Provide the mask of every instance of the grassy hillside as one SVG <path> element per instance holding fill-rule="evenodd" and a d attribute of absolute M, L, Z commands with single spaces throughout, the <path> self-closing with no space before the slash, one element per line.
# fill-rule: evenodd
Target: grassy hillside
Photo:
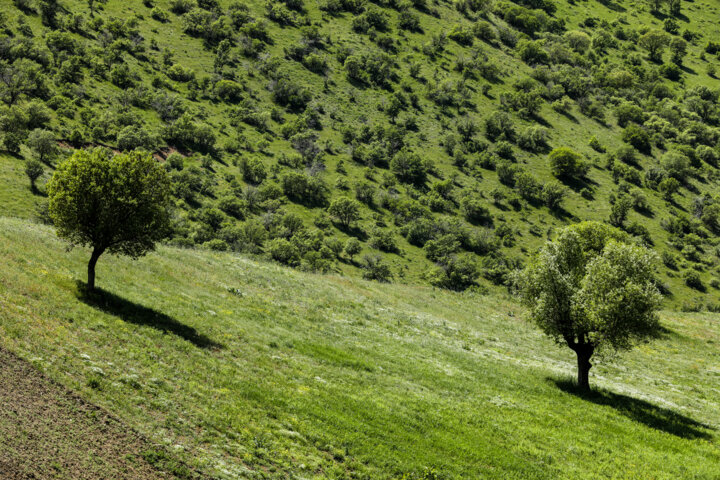
<path fill-rule="evenodd" d="M 384 1 L 344 0 L 265 2 L 162 0 L 96 2 L 94 15 L 82 0 L 18 0 L 2 4 L 1 66 L 9 82 L 0 86 L 4 148 L 15 155 L 0 157 L 0 199 L 9 213 L 28 216 L 41 196 L 30 197 L 23 161 L 38 155 L 43 139 L 35 130 L 48 129 L 64 150 L 57 156 L 45 156 L 45 179 L 69 149 L 105 145 L 115 149 L 147 148 L 166 164 L 173 178 L 176 203 L 174 244 L 262 254 L 301 269 L 378 276 L 366 255 L 379 255 L 397 281 L 462 289 L 472 285 L 499 290 L 509 273 L 559 225 L 586 219 L 612 221 L 664 254 L 661 278 L 670 306 L 717 308 L 717 170 L 719 127 L 717 80 L 717 3 L 707 0 L 670 2 L 681 7 L 673 12 L 667 2 L 654 12 L 650 2 L 484 1 Z M 557 147 L 572 147 L 589 169 L 583 176 L 555 178 L 549 166 L 548 152 Z M 357 198 L 360 218 L 347 228 L 326 212 L 333 199 Z M 650 58 L 648 31 L 666 45 L 658 58 Z M 352 258 L 341 251 L 351 236 L 361 241 L 361 252 Z M 465 281 L 449 279 L 460 270 Z"/>
<path fill-rule="evenodd" d="M 164 444 L 182 460 L 217 478 L 390 478 L 591 479 L 714 479 L 719 474 L 720 383 L 719 358 L 720 327 L 711 314 L 663 312 L 661 338 L 615 360 L 599 363 L 591 372 L 597 392 L 585 397 L 576 394 L 568 379 L 574 374 L 573 352 L 555 346 L 521 318 L 524 312 L 508 299 L 471 293 L 454 293 L 423 286 L 388 285 L 340 276 L 310 274 L 226 253 L 165 248 L 136 262 L 112 257 L 102 258 L 97 272 L 101 294 L 87 297 L 77 282 L 88 255 L 82 248 L 67 252 L 50 228 L 18 220 L 0 219 L 0 346 L 16 352 L 88 400 L 107 409 L 154 442 Z"/>

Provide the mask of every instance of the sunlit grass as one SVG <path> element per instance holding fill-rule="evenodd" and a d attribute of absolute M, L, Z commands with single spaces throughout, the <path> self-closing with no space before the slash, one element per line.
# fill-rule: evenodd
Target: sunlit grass
<path fill-rule="evenodd" d="M 567 381 L 575 372 L 572 352 L 555 346 L 522 318 L 523 312 L 507 297 L 449 293 L 430 288 L 381 284 L 334 276 L 311 275 L 228 254 L 164 248 L 138 261 L 103 256 L 98 266 L 99 295 L 82 293 L 87 251 L 77 248 L 68 253 L 51 229 L 18 220 L 0 219 L 0 342 L 158 442 L 167 444 L 180 458 L 220 478 L 393 478 L 434 466 L 443 478 L 553 479 L 638 478 L 717 478 L 720 453 L 718 446 L 720 370 L 720 328 L 710 315 L 664 313 L 664 336 L 612 362 L 601 363 L 591 371 L 591 381 L 600 391 L 587 398 L 578 396 Z"/>

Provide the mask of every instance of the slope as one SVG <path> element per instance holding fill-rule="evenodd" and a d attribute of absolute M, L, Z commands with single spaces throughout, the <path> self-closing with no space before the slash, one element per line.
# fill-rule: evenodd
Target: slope
<path fill-rule="evenodd" d="M 19 220 L 0 218 L 0 345 L 29 359 L 52 378 L 80 393 L 84 399 L 103 407 L 153 441 L 163 444 L 187 463 L 217 478 L 421 478 L 574 479 L 717 478 L 720 374 L 717 369 L 720 329 L 710 314 L 663 312 L 664 334 L 659 339 L 613 361 L 601 362 L 591 372 L 598 391 L 587 398 L 577 395 L 566 379 L 574 372 L 572 353 L 554 346 L 522 318 L 523 312 L 507 298 L 445 291 L 421 286 L 387 285 L 339 276 L 310 274 L 230 254 L 162 247 L 158 252 L 136 262 L 110 257 L 102 259 L 97 276 L 102 293 L 88 297 L 76 281 L 88 254 L 80 248 L 68 252 L 49 228 Z"/>
<path fill-rule="evenodd" d="M 174 459 L 163 449 L 158 449 L 103 410 L 88 404 L 44 376 L 26 362 L 4 350 L 0 350 L 0 475 L 4 480 L 52 479 L 92 480 L 97 478 L 137 480 L 154 479 L 186 479 L 203 478 Z"/>
<path fill-rule="evenodd" d="M 93 2 L 95 12 L 79 0 L 18 1 L 0 4 L 5 29 L 0 54 L 7 87 L 3 87 L 3 147 L 14 154 L 12 172 L 22 172 L 23 159 L 38 155 L 36 129 L 48 129 L 66 150 L 55 158 L 46 157 L 46 178 L 69 149 L 105 145 L 122 150 L 139 147 L 153 150 L 172 174 L 176 204 L 174 244 L 259 254 L 307 270 L 378 276 L 371 268 L 376 254 L 403 283 L 430 283 L 453 289 L 500 289 L 507 277 L 557 226 L 581 219 L 609 220 L 636 235 L 662 255 L 662 286 L 672 307 L 717 308 L 718 160 L 717 24 L 709 20 L 717 10 L 716 1 L 662 2 L 656 12 L 652 2 L 484 1 L 379 1 L 349 0 L 262 2 L 163 0 Z M 548 163 L 549 150 L 567 146 L 578 152 L 588 171 L 576 178 L 555 178 Z M 359 218 L 347 228 L 327 213 L 333 200 L 345 197 L 358 200 Z M 342 252 L 349 238 L 359 239 L 362 252 L 352 258 Z M 4 189 L 22 190 L 28 180 L 16 177 Z M 645 50 L 654 38 L 659 44 L 659 56 Z M 32 211 L 12 193 L 12 201 L 25 213 Z"/>

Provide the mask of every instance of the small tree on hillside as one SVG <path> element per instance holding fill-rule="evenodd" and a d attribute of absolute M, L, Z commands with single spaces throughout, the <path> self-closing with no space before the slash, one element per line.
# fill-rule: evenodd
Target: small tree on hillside
<path fill-rule="evenodd" d="M 337 218 L 342 225 L 347 228 L 354 222 L 360 218 L 360 205 L 357 201 L 344 197 L 340 197 L 340 198 L 333 200 L 328 209 L 329 214 Z"/>
<path fill-rule="evenodd" d="M 531 318 L 548 335 L 561 344 L 565 344 L 576 353 L 578 365 L 578 386 L 585 390 L 589 389 L 590 360 L 593 354 L 601 350 L 621 350 L 630 348 L 635 342 L 647 338 L 657 332 L 659 325 L 656 313 L 662 299 L 654 283 L 654 253 L 631 242 L 627 234 L 608 225 L 597 222 L 583 222 L 564 228 L 553 241 L 549 241 L 537 254 L 526 268 L 515 276 L 514 280 L 524 302 L 529 306 Z"/>
<path fill-rule="evenodd" d="M 37 157 L 39 161 L 45 163 L 52 159 L 57 154 L 57 143 L 54 136 L 50 131 L 42 129 L 36 129 L 31 131 L 26 142 L 29 147 Z"/>
<path fill-rule="evenodd" d="M 660 30 L 650 30 L 639 38 L 639 45 L 648 51 L 649 60 L 656 62 L 661 62 L 664 47 L 668 45 L 671 37 L 665 32 Z"/>
<path fill-rule="evenodd" d="M 93 291 L 95 284 L 95 267 L 98 259 L 105 252 L 126 255 L 136 259 L 154 248 L 155 243 L 167 234 L 169 222 L 168 212 L 170 184 L 165 170 L 148 153 L 134 152 L 114 156 L 107 149 L 95 149 L 91 151 L 80 150 L 59 165 L 47 187 L 49 198 L 49 214 L 55 225 L 59 236 L 74 244 L 92 247 L 92 252 L 88 267 L 88 288 Z"/>
<path fill-rule="evenodd" d="M 566 147 L 559 147 L 551 151 L 548 157 L 552 174 L 558 178 L 569 179 L 577 179 L 585 175 L 587 171 L 587 166 L 582 160 L 581 155 L 570 148 Z"/>
<path fill-rule="evenodd" d="M 25 172 L 28 177 L 30 181 L 31 190 L 34 192 L 36 191 L 36 181 L 44 172 L 43 166 L 39 161 L 34 159 L 31 159 L 26 162 Z"/>
<path fill-rule="evenodd" d="M 93 17 L 95 13 L 97 4 L 103 4 L 107 2 L 107 0 L 87 0 L 88 5 L 90 12 L 90 16 Z"/>

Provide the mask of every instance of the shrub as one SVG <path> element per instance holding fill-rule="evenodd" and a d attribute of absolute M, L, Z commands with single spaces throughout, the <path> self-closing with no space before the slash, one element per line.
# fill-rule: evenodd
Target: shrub
<path fill-rule="evenodd" d="M 452 290 L 462 291 L 475 284 L 479 273 L 477 263 L 473 255 L 465 252 L 464 254 L 454 255 L 444 258 L 440 264 L 430 275 L 430 283 L 436 286 Z"/>
<path fill-rule="evenodd" d="M 550 167 L 553 175 L 559 178 L 566 179 L 577 179 L 585 175 L 587 171 L 587 167 L 578 153 L 567 147 L 561 147 L 553 149 L 549 156 Z"/>
<path fill-rule="evenodd" d="M 546 206 L 552 210 L 560 209 L 567 192 L 566 188 L 557 182 L 548 182 L 542 186 L 542 190 L 540 195 L 543 202 Z"/>
<path fill-rule="evenodd" d="M 144 128 L 140 126 L 130 125 L 119 131 L 116 138 L 118 149 L 123 151 L 132 150 L 139 148 L 143 148 L 149 150 L 154 150 L 156 141 Z"/>
<path fill-rule="evenodd" d="M 529 126 L 521 131 L 518 136 L 518 146 L 524 149 L 535 153 L 540 152 L 546 149 L 548 145 L 547 141 L 549 136 L 548 130 L 541 126 Z"/>
<path fill-rule="evenodd" d="M 344 253 L 352 260 L 353 257 L 358 254 L 362 251 L 362 245 L 358 239 L 351 237 L 346 241 L 344 248 Z"/>
<path fill-rule="evenodd" d="M 624 102 L 615 109 L 614 113 L 616 117 L 618 125 L 625 128 L 630 122 L 641 124 L 645 121 L 645 112 L 638 106 L 629 102 Z"/>
<path fill-rule="evenodd" d="M 685 180 L 690 171 L 689 158 L 683 154 L 677 151 L 667 151 L 661 159 L 662 167 L 669 176 L 674 178 L 681 182 Z"/>
<path fill-rule="evenodd" d="M 286 239 L 282 238 L 276 238 L 269 241 L 266 247 L 266 250 L 272 259 L 280 263 L 291 266 L 297 266 L 300 262 L 300 251 L 296 246 Z"/>
<path fill-rule="evenodd" d="M 668 177 L 670 178 L 665 178 L 660 182 L 658 186 L 658 190 L 662 193 L 665 200 L 670 201 L 672 200 L 674 194 L 679 190 L 680 186 L 679 182 L 676 178 Z"/>
<path fill-rule="evenodd" d="M 359 219 L 360 219 L 360 206 L 358 202 L 346 197 L 341 197 L 332 201 L 332 202 L 328 208 L 328 213 L 337 219 L 346 228 Z"/>
<path fill-rule="evenodd" d="M 475 223 L 485 223 L 492 219 L 489 209 L 485 207 L 482 201 L 476 196 L 469 194 L 461 198 L 460 209 L 464 217 L 469 221 Z"/>
<path fill-rule="evenodd" d="M 402 150 L 393 157 L 390 163 L 390 169 L 400 181 L 419 185 L 425 183 L 427 175 L 427 169 L 420 156 L 412 152 L 406 150 Z"/>
<path fill-rule="evenodd" d="M 522 171 L 521 171 L 516 175 L 515 182 L 515 188 L 520 196 L 524 199 L 531 202 L 535 201 L 538 197 L 541 190 L 541 186 L 532 174 Z"/>
<path fill-rule="evenodd" d="M 36 183 L 37 179 L 41 177 L 44 173 L 44 169 L 42 165 L 37 159 L 31 159 L 26 162 L 25 168 L 25 172 L 29 179 L 30 180 L 31 190 L 36 191 Z"/>
<path fill-rule="evenodd" d="M 46 162 L 53 159 L 57 152 L 57 143 L 54 136 L 50 131 L 42 129 L 34 129 L 29 134 L 26 142 L 28 147 L 31 149 L 40 162 Z"/>
<path fill-rule="evenodd" d="M 605 151 L 605 149 L 599 141 L 596 136 L 593 135 L 590 139 L 589 142 L 589 146 L 594 150 L 600 153 L 606 152 Z"/>
<path fill-rule="evenodd" d="M 363 203 L 367 205 L 372 207 L 374 204 L 374 200 L 376 191 L 375 187 L 371 184 L 367 182 L 362 182 L 355 185 L 355 195 L 358 200 Z"/>
<path fill-rule="evenodd" d="M 694 270 L 687 270 L 683 275 L 683 279 L 685 284 L 689 287 L 697 290 L 704 291 L 704 286 L 701 279 L 699 274 Z"/>
<path fill-rule="evenodd" d="M 325 205 L 327 202 L 327 198 L 329 191 L 326 185 L 319 178 L 296 172 L 287 172 L 281 178 L 281 183 L 282 189 L 286 196 L 292 200 L 299 203 L 310 206 Z"/>
<path fill-rule="evenodd" d="M 647 50 L 650 60 L 656 62 L 660 62 L 662 59 L 662 54 L 665 46 L 667 46 L 670 40 L 670 36 L 666 32 L 658 30 L 650 30 L 640 37 L 638 42 L 641 47 Z"/>
<path fill-rule="evenodd" d="M 181 82 L 189 82 L 195 78 L 195 72 L 191 69 L 183 66 L 179 64 L 175 64 L 167 70 L 167 75 L 170 79 Z"/>
<path fill-rule="evenodd" d="M 389 282 L 393 277 L 392 271 L 380 255 L 372 255 L 368 254 L 363 257 L 362 263 L 363 273 L 363 279 L 380 281 L 381 282 Z"/>
<path fill-rule="evenodd" d="M 530 65 L 545 64 L 549 63 L 549 56 L 538 41 L 522 41 L 517 45 L 517 50 L 520 57 L 524 62 Z"/>
<path fill-rule="evenodd" d="M 511 117 L 505 112 L 496 111 L 486 118 L 484 122 L 486 136 L 491 141 L 505 140 L 512 141 L 515 136 L 515 128 Z"/>
<path fill-rule="evenodd" d="M 219 208 L 225 213 L 237 219 L 241 220 L 245 218 L 247 207 L 247 203 L 232 195 L 228 195 L 220 199 L 218 203 Z"/>
<path fill-rule="evenodd" d="M 312 95 L 306 87 L 299 84 L 287 77 L 282 76 L 271 83 L 272 99 L 280 105 L 293 110 L 303 110 L 311 100 Z"/>
<path fill-rule="evenodd" d="M 194 0 L 170 0 L 170 10 L 174 13 L 180 15 L 188 12 L 197 6 L 197 2 Z"/>
<path fill-rule="evenodd" d="M 373 248 L 386 252 L 394 253 L 398 252 L 398 247 L 392 231 L 375 228 L 372 232 L 368 241 L 368 245 Z"/>
<path fill-rule="evenodd" d="M 154 7 L 151 11 L 151 17 L 156 20 L 162 23 L 165 23 L 169 21 L 169 16 L 168 12 L 163 9 L 158 7 Z"/>
<path fill-rule="evenodd" d="M 622 136 L 623 141 L 631 145 L 639 151 L 644 153 L 649 154 L 651 150 L 651 141 L 650 136 L 646 130 L 639 126 L 631 122 L 624 130 Z"/>
<path fill-rule="evenodd" d="M 221 80 L 215 84 L 214 91 L 216 96 L 221 99 L 228 102 L 239 102 L 242 98 L 244 89 L 242 85 L 236 82 L 229 80 Z"/>

